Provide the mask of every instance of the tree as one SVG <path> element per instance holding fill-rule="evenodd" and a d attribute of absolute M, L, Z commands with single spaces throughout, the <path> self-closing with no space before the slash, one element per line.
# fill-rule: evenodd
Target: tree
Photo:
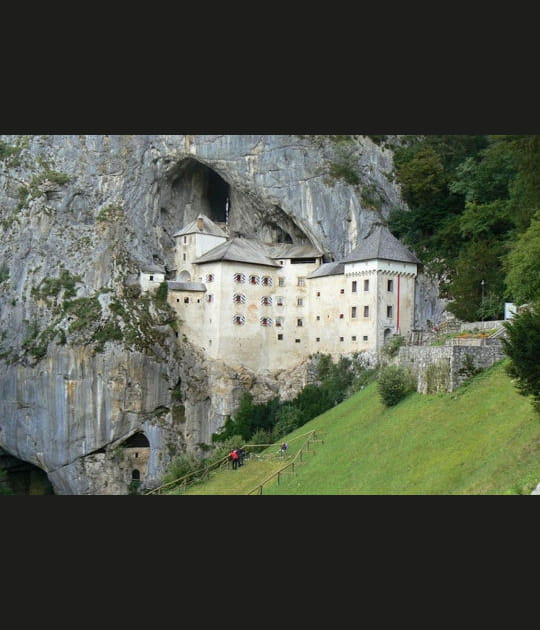
<path fill-rule="evenodd" d="M 529 307 L 516 314 L 512 319 L 503 324 L 507 332 L 507 337 L 502 339 L 503 349 L 510 359 L 507 369 L 508 374 L 516 380 L 516 387 L 521 395 L 533 397 L 533 401 L 536 411 L 540 413 L 540 362 L 538 358 L 540 354 L 540 302 L 537 302 L 535 307 Z"/>
<path fill-rule="evenodd" d="M 412 377 L 409 371 L 399 366 L 393 365 L 387 365 L 380 369 L 377 381 L 378 392 L 384 404 L 389 407 L 397 404 L 410 393 L 415 389 Z"/>
<path fill-rule="evenodd" d="M 531 222 L 530 226 L 519 238 L 514 244 L 504 262 L 504 269 L 506 273 L 505 282 L 512 300 L 519 305 L 532 302 L 540 298 L 540 210 L 538 210 Z"/>

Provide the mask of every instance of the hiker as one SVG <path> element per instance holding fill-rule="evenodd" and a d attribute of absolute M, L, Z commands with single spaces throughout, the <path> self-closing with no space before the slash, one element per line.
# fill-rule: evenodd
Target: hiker
<path fill-rule="evenodd" d="M 283 455 L 286 451 L 288 448 L 288 444 L 285 442 L 281 445 L 280 450 L 280 455 Z"/>
<path fill-rule="evenodd" d="M 238 462 L 238 466 L 243 466 L 245 452 L 243 448 L 238 448 L 237 451 L 239 457 Z"/>
<path fill-rule="evenodd" d="M 232 449 L 229 454 L 229 458 L 232 463 L 232 469 L 234 470 L 238 469 L 239 457 L 237 449 Z"/>

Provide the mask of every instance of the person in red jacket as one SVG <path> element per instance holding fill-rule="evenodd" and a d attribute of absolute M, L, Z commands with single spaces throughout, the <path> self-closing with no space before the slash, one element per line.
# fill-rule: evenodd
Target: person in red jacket
<path fill-rule="evenodd" d="M 235 470 L 238 468 L 239 460 L 239 456 L 237 450 L 238 449 L 232 449 L 229 454 L 229 460 L 232 461 L 232 469 Z"/>

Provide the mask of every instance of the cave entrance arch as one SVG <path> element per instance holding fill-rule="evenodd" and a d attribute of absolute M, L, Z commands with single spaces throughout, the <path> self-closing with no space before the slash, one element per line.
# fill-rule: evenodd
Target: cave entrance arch
<path fill-rule="evenodd" d="M 122 443 L 123 448 L 143 448 L 150 447 L 149 440 L 143 432 L 139 431 L 135 433 Z"/>
<path fill-rule="evenodd" d="M 184 223 L 194 219 L 200 214 L 206 215 L 213 221 L 219 224 L 226 224 L 230 207 L 230 185 L 215 170 L 192 158 L 186 158 L 176 165 L 172 174 L 171 190 L 173 205 L 177 205 L 188 213 L 184 218 Z"/>
<path fill-rule="evenodd" d="M 4 491 L 10 494 L 21 495 L 54 495 L 54 489 L 45 471 L 38 467 L 30 463 L 15 457 L 0 449 L 0 472 L 4 473 L 0 479 L 0 483 L 3 487 Z"/>

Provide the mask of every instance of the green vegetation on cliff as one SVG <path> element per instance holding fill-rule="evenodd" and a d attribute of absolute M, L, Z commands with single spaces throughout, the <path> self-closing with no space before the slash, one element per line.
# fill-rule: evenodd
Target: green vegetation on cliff
<path fill-rule="evenodd" d="M 380 399 L 376 383 L 372 383 L 337 406 L 307 423 L 284 438 L 291 444 L 289 458 L 295 454 L 292 446 L 299 435 L 317 429 L 325 441 L 316 446 L 315 454 L 305 457 L 294 475 L 283 475 L 279 485 L 274 483 L 264 487 L 263 494 L 301 495 L 314 494 L 436 494 L 440 495 L 529 494 L 540 481 L 540 421 L 529 400 L 519 395 L 505 370 L 506 362 L 502 362 L 470 379 L 453 393 L 425 395 L 413 393 L 393 407 L 386 407 Z M 253 488 L 283 464 L 274 446 L 262 453 L 260 474 L 256 473 L 258 462 L 254 457 L 237 471 L 225 470 L 214 473 L 207 482 L 192 486 L 185 494 L 248 494 L 242 476 L 249 473 Z"/>

